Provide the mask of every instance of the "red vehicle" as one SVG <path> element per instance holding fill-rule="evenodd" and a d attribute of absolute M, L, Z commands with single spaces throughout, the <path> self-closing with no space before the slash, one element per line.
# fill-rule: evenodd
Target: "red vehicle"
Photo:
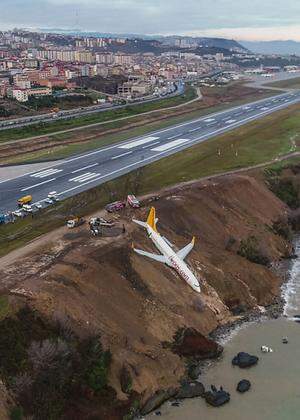
<path fill-rule="evenodd" d="M 128 195 L 127 197 L 127 201 L 129 205 L 133 208 L 140 208 L 140 204 L 139 200 L 134 196 L 136 195 Z"/>
<path fill-rule="evenodd" d="M 122 209 L 126 207 L 126 203 L 122 201 L 118 201 L 111 203 L 106 206 L 105 208 L 107 212 L 111 213 L 116 211 L 120 211 Z"/>

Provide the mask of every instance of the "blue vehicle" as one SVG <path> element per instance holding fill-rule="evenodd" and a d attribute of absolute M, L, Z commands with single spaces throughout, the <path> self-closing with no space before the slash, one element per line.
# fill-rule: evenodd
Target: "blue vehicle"
<path fill-rule="evenodd" d="M 6 221 L 6 215 L 2 214 L 0 214 L 0 224 L 4 224 Z"/>

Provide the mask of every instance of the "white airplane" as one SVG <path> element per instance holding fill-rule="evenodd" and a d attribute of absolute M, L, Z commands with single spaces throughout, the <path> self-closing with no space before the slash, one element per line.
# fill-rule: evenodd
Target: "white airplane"
<path fill-rule="evenodd" d="M 176 253 L 173 249 L 173 245 L 165 238 L 158 233 L 156 226 L 158 220 L 155 214 L 155 208 L 152 206 L 146 222 L 143 222 L 133 219 L 133 221 L 147 230 L 149 237 L 153 242 L 156 247 L 163 255 L 160 255 L 133 248 L 136 253 L 166 264 L 176 270 L 181 277 L 187 282 L 192 289 L 199 293 L 201 292 L 199 282 L 195 276 L 185 263 L 184 260 L 193 248 L 195 241 L 194 237 L 191 242 Z"/>

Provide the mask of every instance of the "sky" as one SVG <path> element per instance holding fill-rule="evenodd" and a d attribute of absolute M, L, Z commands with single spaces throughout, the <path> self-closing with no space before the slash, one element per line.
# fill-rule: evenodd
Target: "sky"
<path fill-rule="evenodd" d="M 168 34 L 202 36 L 219 36 L 241 40 L 287 40 L 291 39 L 300 41 L 300 0 L 295 0 L 0 0 L 0 29 L 9 29 L 14 27 L 33 28 L 61 28 L 103 32 L 145 34 Z"/>

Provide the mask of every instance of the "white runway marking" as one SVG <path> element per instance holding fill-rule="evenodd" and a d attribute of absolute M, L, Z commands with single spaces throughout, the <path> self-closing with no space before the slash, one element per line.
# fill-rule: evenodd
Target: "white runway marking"
<path fill-rule="evenodd" d="M 111 160 L 114 160 L 122 157 L 133 153 L 134 152 L 130 151 L 113 157 L 112 156 Z"/>
<path fill-rule="evenodd" d="M 149 145 L 149 144 L 145 146 L 142 147 L 142 149 L 144 149 L 152 147 L 155 145 L 160 143 L 160 141 L 156 141 L 158 142 L 155 142 Z"/>
<path fill-rule="evenodd" d="M 231 124 L 237 121 L 235 120 L 231 119 L 226 121 L 225 120 L 225 124 Z"/>
<path fill-rule="evenodd" d="M 155 151 L 159 152 L 167 150 L 179 145 L 187 142 L 191 140 L 188 139 L 180 139 L 164 144 L 153 149 L 151 149 L 151 151 Z"/>
<path fill-rule="evenodd" d="M 78 182 L 80 183 L 96 177 L 100 175 L 99 173 L 93 173 L 89 172 L 84 174 L 83 174 L 79 176 L 69 179 L 69 181 Z"/>
<path fill-rule="evenodd" d="M 94 164 L 88 165 L 88 166 L 75 170 L 72 172 L 70 173 L 74 174 L 79 172 L 90 168 L 98 165 L 98 163 L 96 163 Z"/>
<path fill-rule="evenodd" d="M 202 121 L 206 123 L 211 122 L 216 120 L 213 118 L 208 118 L 210 119 L 204 119 L 206 120 Z"/>
<path fill-rule="evenodd" d="M 25 191 L 29 190 L 42 185 L 53 181 L 57 179 L 55 178 L 51 178 L 53 179 L 47 180 L 42 182 L 28 187 L 21 189 L 22 192 Z"/>
<path fill-rule="evenodd" d="M 130 149 L 138 146 L 144 144 L 154 141 L 159 139 L 159 137 L 147 137 L 142 139 L 134 141 L 133 141 L 124 145 L 118 146 L 118 148 L 125 149 Z"/>
<path fill-rule="evenodd" d="M 202 128 L 200 127 L 196 127 L 198 128 L 190 129 L 189 132 L 194 132 L 199 130 L 200 129 Z"/>
<path fill-rule="evenodd" d="M 55 174 L 63 171 L 60 169 L 49 169 L 47 170 L 33 174 L 32 173 L 31 177 L 40 178 L 44 178 Z"/>

